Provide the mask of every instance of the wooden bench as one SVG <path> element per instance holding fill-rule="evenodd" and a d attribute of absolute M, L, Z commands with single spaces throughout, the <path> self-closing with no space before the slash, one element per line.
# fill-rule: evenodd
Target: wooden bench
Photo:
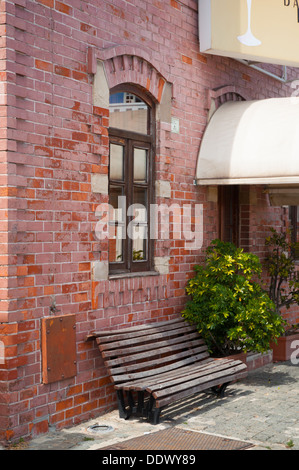
<path fill-rule="evenodd" d="M 147 417 L 153 425 L 158 423 L 161 410 L 166 406 L 188 396 L 211 389 L 220 397 L 224 396 L 224 391 L 228 384 L 238 379 L 246 378 L 247 372 L 247 366 L 239 360 L 225 359 L 214 359 L 210 357 L 206 344 L 194 327 L 180 318 L 175 320 L 120 329 L 97 332 L 89 335 L 88 339 L 95 339 L 103 357 L 106 368 L 116 390 L 120 417 L 127 419 L 133 413 Z"/>

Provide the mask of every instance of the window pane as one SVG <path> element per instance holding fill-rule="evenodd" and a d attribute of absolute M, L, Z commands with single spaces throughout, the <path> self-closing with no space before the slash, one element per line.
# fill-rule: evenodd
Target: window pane
<path fill-rule="evenodd" d="M 118 181 L 123 181 L 124 179 L 124 147 L 121 145 L 114 144 L 110 144 L 110 179 Z"/>
<path fill-rule="evenodd" d="M 133 262 L 143 261 L 147 259 L 147 234 L 148 230 L 147 221 L 147 190 L 139 188 L 134 188 L 134 193 L 133 198 L 134 204 L 132 212 L 133 217 L 132 226 L 132 239 L 133 249 L 132 258 Z"/>
<path fill-rule="evenodd" d="M 147 182 L 147 150 L 145 149 L 134 148 L 134 182 L 144 183 Z"/>
<path fill-rule="evenodd" d="M 146 134 L 148 133 L 148 106 L 137 96 L 131 93 L 122 92 L 124 93 L 117 93 L 110 96 L 110 104 L 109 108 L 110 112 L 110 127 Z"/>
<path fill-rule="evenodd" d="M 147 189 L 136 187 L 134 187 L 133 196 L 133 204 L 137 206 L 139 206 L 145 209 L 146 209 L 147 205 Z"/>
<path fill-rule="evenodd" d="M 110 204 L 113 208 L 112 214 L 110 214 L 109 229 L 109 262 L 122 262 L 124 254 L 123 251 L 123 242 L 125 227 L 125 199 L 123 195 L 123 188 L 115 185 L 110 185 Z"/>

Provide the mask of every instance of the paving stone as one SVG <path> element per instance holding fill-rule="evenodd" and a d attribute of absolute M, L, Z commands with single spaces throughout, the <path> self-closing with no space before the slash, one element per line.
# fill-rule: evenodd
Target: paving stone
<path fill-rule="evenodd" d="M 299 404 L 298 399 L 299 367 L 288 362 L 267 365 L 260 369 L 250 372 L 247 379 L 230 385 L 227 391 L 227 396 L 221 400 L 208 393 L 196 395 L 186 403 L 182 401 L 173 407 L 166 408 L 158 425 L 153 426 L 141 418 L 120 419 L 116 410 L 98 418 L 66 430 L 52 432 L 34 439 L 27 445 L 26 450 L 95 450 L 112 445 L 122 441 L 154 432 L 173 426 L 179 426 L 187 429 L 234 439 L 252 442 L 255 450 L 299 450 Z M 90 433 L 90 426 L 95 423 L 112 428 L 111 432 L 100 434 Z"/>

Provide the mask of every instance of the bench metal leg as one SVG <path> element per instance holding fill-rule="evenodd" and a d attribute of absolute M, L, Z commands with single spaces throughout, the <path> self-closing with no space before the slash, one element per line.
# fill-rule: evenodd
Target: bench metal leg
<path fill-rule="evenodd" d="M 217 398 L 224 398 L 225 392 L 225 391 L 227 387 L 230 383 L 231 382 L 226 382 L 228 383 L 225 383 L 220 386 L 212 387 L 212 392 L 216 394 Z"/>
<path fill-rule="evenodd" d="M 152 411 L 153 405 L 154 407 L 155 400 L 152 396 L 151 394 L 150 396 L 145 410 L 146 416 L 148 419 Z"/>
<path fill-rule="evenodd" d="M 138 413 L 142 415 L 144 410 L 144 392 L 142 391 L 138 391 L 138 396 L 137 413 Z"/>
<path fill-rule="evenodd" d="M 128 391 L 127 394 L 129 409 L 130 416 L 133 412 L 134 414 L 135 408 L 135 402 L 131 391 Z"/>
<path fill-rule="evenodd" d="M 145 408 L 144 404 L 144 392 L 142 391 L 138 392 L 138 399 L 137 406 L 136 406 L 131 390 L 127 394 L 127 400 L 128 404 L 126 406 L 126 402 L 123 390 L 117 390 L 117 400 L 119 413 L 119 417 L 126 420 L 134 413 L 145 415 L 148 420 L 153 424 L 158 424 L 160 416 L 161 409 L 155 407 L 155 400 L 151 395 Z"/>
<path fill-rule="evenodd" d="M 149 417 L 149 411 L 153 408 L 154 401 L 152 402 L 151 397 L 145 407 L 145 396 L 144 391 L 138 391 L 136 403 L 134 399 L 133 394 L 130 390 L 126 393 L 122 390 L 117 390 L 117 400 L 119 413 L 119 417 L 127 420 L 132 414 L 136 414 L 136 415 Z"/>
<path fill-rule="evenodd" d="M 123 419 L 127 419 L 129 418 L 131 414 L 131 410 L 127 411 L 124 397 L 123 392 L 122 390 L 117 390 L 117 400 L 119 413 L 119 417 Z"/>
<path fill-rule="evenodd" d="M 154 425 L 159 424 L 159 421 L 161 412 L 161 408 L 156 408 L 155 405 L 155 400 L 151 394 L 147 407 L 147 417 L 150 422 L 150 423 Z"/>
<path fill-rule="evenodd" d="M 150 423 L 154 425 L 160 424 L 159 423 L 161 411 L 161 408 L 155 408 L 151 413 L 149 419 L 150 417 Z"/>
<path fill-rule="evenodd" d="M 144 412 L 144 391 L 138 391 L 137 394 L 137 399 L 135 400 L 132 392 L 130 391 L 127 393 L 129 410 L 130 414 L 135 414 L 138 416 L 143 416 Z"/>

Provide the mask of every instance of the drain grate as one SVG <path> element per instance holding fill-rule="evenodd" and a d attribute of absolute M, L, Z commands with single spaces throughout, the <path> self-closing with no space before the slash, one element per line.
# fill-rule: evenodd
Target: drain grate
<path fill-rule="evenodd" d="M 101 448 L 100 450 L 239 450 L 246 449 L 253 446 L 249 443 L 240 441 L 191 431 L 173 427 L 175 428 L 170 428 L 118 443 L 110 447 Z"/>
<path fill-rule="evenodd" d="M 90 432 L 98 434 L 110 432 L 111 432 L 115 429 L 113 427 L 108 425 L 103 424 L 99 424 L 97 423 L 95 424 L 90 426 L 86 429 Z"/>

